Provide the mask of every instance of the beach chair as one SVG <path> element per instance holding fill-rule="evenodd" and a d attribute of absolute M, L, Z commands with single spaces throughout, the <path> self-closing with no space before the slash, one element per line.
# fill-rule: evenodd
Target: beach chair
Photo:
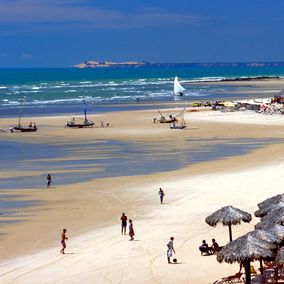
<path fill-rule="evenodd" d="M 257 272 L 254 266 L 252 264 L 250 267 L 250 271 L 251 275 L 256 275 L 257 273 Z"/>
<path fill-rule="evenodd" d="M 243 281 L 241 279 L 241 277 L 243 273 L 239 272 L 233 275 L 222 278 L 224 284 L 225 283 L 232 283 L 236 282 L 235 283 Z"/>

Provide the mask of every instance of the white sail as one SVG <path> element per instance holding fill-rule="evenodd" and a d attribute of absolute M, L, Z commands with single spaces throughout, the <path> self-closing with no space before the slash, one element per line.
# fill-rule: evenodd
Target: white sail
<path fill-rule="evenodd" d="M 185 91 L 185 88 L 179 83 L 178 78 L 176 75 L 174 82 L 174 95 L 181 95 L 183 94 L 181 93 Z"/>

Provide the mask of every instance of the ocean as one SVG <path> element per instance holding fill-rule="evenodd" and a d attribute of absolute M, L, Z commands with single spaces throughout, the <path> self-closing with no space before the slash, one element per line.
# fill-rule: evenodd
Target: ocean
<path fill-rule="evenodd" d="M 170 102 L 175 100 L 172 94 L 174 77 L 178 76 L 181 83 L 186 89 L 186 99 L 193 100 L 209 99 L 213 100 L 221 96 L 226 97 L 233 91 L 236 97 L 242 91 L 243 87 L 236 87 L 220 85 L 207 85 L 207 81 L 219 81 L 223 79 L 260 76 L 275 76 L 284 77 L 284 66 L 258 66 L 252 67 L 240 66 L 236 67 L 230 66 L 214 66 L 210 67 L 193 66 L 189 67 L 159 67 L 125 68 L 77 69 L 72 68 L 56 69 L 0 69 L 0 117 L 17 116 L 19 112 L 19 103 L 23 101 L 24 110 L 29 116 L 40 115 L 69 114 L 83 114 L 83 99 L 87 104 L 88 113 L 133 109 L 139 108 L 138 103 L 149 103 Z"/>

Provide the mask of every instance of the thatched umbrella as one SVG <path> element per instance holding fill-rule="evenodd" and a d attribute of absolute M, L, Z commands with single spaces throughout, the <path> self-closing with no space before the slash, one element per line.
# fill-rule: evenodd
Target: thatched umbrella
<path fill-rule="evenodd" d="M 258 207 L 261 209 L 265 207 L 270 204 L 275 203 L 279 203 L 277 202 L 283 201 L 284 203 L 284 194 L 278 194 L 278 195 L 271 197 L 265 200 L 258 204 Z"/>
<path fill-rule="evenodd" d="M 228 263 L 238 262 L 243 264 L 245 269 L 246 279 L 246 284 L 251 284 L 250 265 L 251 260 L 259 260 L 263 258 L 272 257 L 274 256 L 273 250 L 277 247 L 275 245 L 264 240 L 259 239 L 252 235 L 252 232 L 251 232 L 231 242 L 227 245 L 222 248 L 217 254 L 217 259 L 220 263 L 224 261 Z"/>
<path fill-rule="evenodd" d="M 283 241 L 284 239 L 284 226 L 277 224 L 271 224 L 271 223 L 264 225 L 266 224 L 262 223 L 263 222 L 259 223 L 259 228 L 255 231 L 260 231 L 258 230 L 264 231 L 268 231 L 269 233 L 277 238 L 277 241 L 275 242 L 279 243 Z"/>
<path fill-rule="evenodd" d="M 220 222 L 224 225 L 229 226 L 229 231 L 230 243 L 232 240 L 232 232 L 231 225 L 241 224 L 241 221 L 248 222 L 250 222 L 252 218 L 250 214 L 246 212 L 232 206 L 225 206 L 215 212 L 209 216 L 205 219 L 206 223 L 210 225 L 211 226 L 215 226 Z"/>
<path fill-rule="evenodd" d="M 284 223 L 284 207 L 279 209 L 269 212 L 266 216 L 265 216 L 261 218 L 261 222 L 255 225 L 255 228 L 258 229 L 262 228 L 263 227 L 268 227 L 273 225 L 274 224 L 278 224 L 283 225 Z"/>
<path fill-rule="evenodd" d="M 283 228 L 282 232 L 280 234 L 280 230 L 279 228 L 277 232 L 277 229 L 271 230 L 267 228 L 265 229 L 258 229 L 254 231 L 251 232 L 250 235 L 255 238 L 266 241 L 270 243 L 275 243 L 273 244 L 280 243 L 284 240 L 283 239 L 284 227 L 279 225 L 273 225 L 275 226 L 279 226 Z M 260 260 L 260 271 L 262 275 L 263 273 L 263 266 L 262 257 Z"/>
<path fill-rule="evenodd" d="M 262 206 L 262 208 L 256 211 L 254 214 L 257 217 L 263 217 L 267 215 L 267 214 L 271 212 L 279 209 L 284 208 L 284 201 L 277 201 L 275 202 L 269 203 L 265 206 Z"/>

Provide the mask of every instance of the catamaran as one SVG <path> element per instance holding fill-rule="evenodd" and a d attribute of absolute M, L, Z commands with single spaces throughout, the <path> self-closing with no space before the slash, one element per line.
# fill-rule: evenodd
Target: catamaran
<path fill-rule="evenodd" d="M 19 115 L 18 124 L 17 126 L 13 126 L 9 128 L 10 132 L 12 133 L 16 131 L 17 132 L 36 132 L 38 129 L 35 122 L 30 122 L 28 126 L 24 126 L 21 124 L 22 110 L 23 99 L 21 99 L 20 102 L 20 108 Z"/>
<path fill-rule="evenodd" d="M 179 83 L 178 78 L 176 75 L 174 82 L 174 90 L 173 92 L 174 96 L 184 96 L 184 94 L 185 88 Z"/>
<path fill-rule="evenodd" d="M 65 127 L 76 128 L 93 127 L 95 123 L 92 121 L 87 119 L 87 113 L 85 99 L 84 102 L 84 121 L 82 122 L 77 123 L 74 117 L 73 117 L 71 121 L 67 122 L 66 123 Z"/>

